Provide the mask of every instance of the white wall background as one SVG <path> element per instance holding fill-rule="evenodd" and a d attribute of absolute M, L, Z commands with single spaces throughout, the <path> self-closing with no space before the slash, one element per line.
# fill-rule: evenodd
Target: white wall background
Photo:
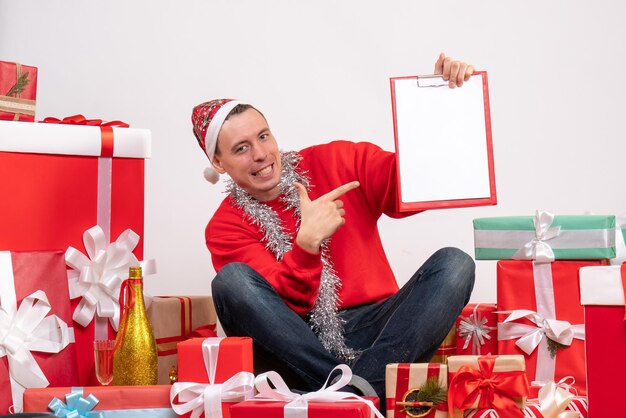
<path fill-rule="evenodd" d="M 145 255 L 158 260 L 160 272 L 145 285 L 152 294 L 207 294 L 214 274 L 204 242 L 204 226 L 223 197 L 221 186 L 210 186 L 201 175 L 207 163 L 191 132 L 190 113 L 193 106 L 211 98 L 233 97 L 254 103 L 265 113 L 283 149 L 295 149 L 333 139 L 367 140 L 393 151 L 393 135 L 388 77 L 429 73 L 440 50 L 489 72 L 494 147 L 499 205 L 492 207 L 432 211 L 402 220 L 381 219 L 382 241 L 401 285 L 434 250 L 451 244 L 473 253 L 472 218 L 488 216 L 531 215 L 537 207 L 561 214 L 613 214 L 625 212 L 626 153 L 625 130 L 626 3 L 619 1 L 478 0 L 445 2 L 408 0 L 379 2 L 357 0 L 329 1 L 190 0 L 186 1 L 0 0 L 0 58 L 39 67 L 37 118 L 83 114 L 89 118 L 122 119 L 135 127 L 153 130 L 153 158 L 146 163 Z M 495 262 L 479 261 L 473 301 L 495 302 Z"/>

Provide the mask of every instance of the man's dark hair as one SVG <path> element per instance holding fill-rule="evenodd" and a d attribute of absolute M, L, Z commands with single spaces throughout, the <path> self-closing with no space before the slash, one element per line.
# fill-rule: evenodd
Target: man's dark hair
<path fill-rule="evenodd" d="M 265 117 L 262 112 L 261 112 L 253 106 L 248 104 L 238 104 L 231 110 L 225 119 L 225 121 L 230 119 L 233 116 L 238 115 L 246 111 L 247 110 L 252 109 L 256 111 L 265 119 Z M 220 151 L 217 143 L 216 142 L 215 152 L 216 156 L 220 154 Z"/>
<path fill-rule="evenodd" d="M 263 114 L 257 109 L 251 105 L 247 104 L 238 104 L 231 110 L 225 119 L 226 120 L 228 120 L 231 116 L 238 115 L 244 112 L 249 109 L 252 109 L 256 111 L 260 114 L 265 118 Z"/>

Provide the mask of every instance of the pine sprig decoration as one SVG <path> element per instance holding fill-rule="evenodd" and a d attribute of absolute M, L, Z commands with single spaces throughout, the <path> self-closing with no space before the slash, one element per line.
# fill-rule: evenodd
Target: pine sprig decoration
<path fill-rule="evenodd" d="M 419 391 L 417 394 L 416 400 L 420 402 L 432 402 L 435 406 L 441 403 L 447 401 L 447 390 L 439 385 L 438 378 L 436 377 L 429 377 L 419 389 Z"/>
<path fill-rule="evenodd" d="M 403 397 L 402 402 L 398 402 L 399 405 L 402 405 L 406 416 L 413 418 L 420 418 L 428 415 L 441 403 L 447 401 L 447 390 L 439 385 L 437 377 L 430 377 L 418 388 L 412 388 Z"/>
<path fill-rule="evenodd" d="M 546 337 L 547 341 L 547 347 L 551 357 L 553 359 L 555 358 L 558 350 L 564 349 L 568 347 L 569 346 L 564 345 Z"/>
<path fill-rule="evenodd" d="M 15 84 L 11 88 L 7 94 L 7 96 L 10 96 L 17 97 L 18 94 L 21 94 L 30 81 L 28 77 L 29 73 L 25 72 L 20 75 Z"/>

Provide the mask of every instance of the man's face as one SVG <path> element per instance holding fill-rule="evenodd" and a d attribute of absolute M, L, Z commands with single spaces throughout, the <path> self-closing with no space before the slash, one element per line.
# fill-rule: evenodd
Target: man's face
<path fill-rule="evenodd" d="M 281 161 L 279 149 L 264 117 L 254 109 L 247 109 L 242 113 L 232 116 L 225 121 L 218 136 L 217 147 L 219 154 L 214 156 L 213 165 L 220 174 L 226 173 L 243 189 L 259 201 L 266 201 L 274 199 L 279 196 L 278 186 L 281 174 Z"/>

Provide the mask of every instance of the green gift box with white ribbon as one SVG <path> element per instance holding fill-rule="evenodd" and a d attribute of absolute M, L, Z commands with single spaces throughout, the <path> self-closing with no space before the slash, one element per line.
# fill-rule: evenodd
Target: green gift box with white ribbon
<path fill-rule="evenodd" d="M 500 260 L 507 259 L 534 260 L 540 262 L 550 262 L 555 260 L 600 259 L 608 259 L 616 257 L 615 240 L 616 236 L 615 223 L 615 216 L 586 215 L 580 216 L 557 216 L 545 211 L 537 211 L 535 216 L 524 216 L 480 218 L 474 220 L 475 258 L 485 260 Z"/>

